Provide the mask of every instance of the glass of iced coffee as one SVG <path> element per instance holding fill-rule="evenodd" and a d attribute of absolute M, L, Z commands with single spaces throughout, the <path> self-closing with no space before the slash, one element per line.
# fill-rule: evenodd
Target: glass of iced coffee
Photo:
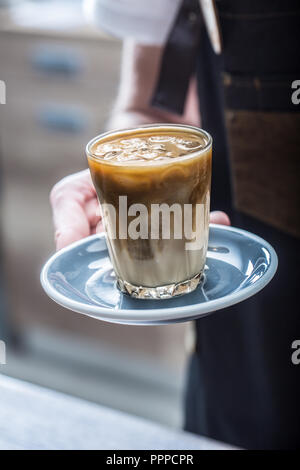
<path fill-rule="evenodd" d="M 208 133 L 195 127 L 179 125 L 157 124 L 125 130 L 109 132 L 96 137 L 87 145 L 87 154 L 90 171 L 98 196 L 102 212 L 106 234 L 108 250 L 120 290 L 135 298 L 146 299 L 165 299 L 192 292 L 200 282 L 204 268 L 208 241 L 212 147 L 212 139 Z"/>

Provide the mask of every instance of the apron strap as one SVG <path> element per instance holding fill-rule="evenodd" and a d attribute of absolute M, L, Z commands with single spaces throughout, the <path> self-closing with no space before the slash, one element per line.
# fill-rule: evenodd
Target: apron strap
<path fill-rule="evenodd" d="M 199 4 L 199 0 L 183 0 L 163 53 L 162 62 L 160 73 L 153 97 L 151 101 L 151 106 L 160 108 L 182 115 L 184 111 L 186 96 L 190 80 L 195 71 L 197 54 L 199 43 L 201 27 L 203 23 Z"/>

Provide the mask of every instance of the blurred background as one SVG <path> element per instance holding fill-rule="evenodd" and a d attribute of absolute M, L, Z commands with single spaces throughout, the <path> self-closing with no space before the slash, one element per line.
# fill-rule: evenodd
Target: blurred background
<path fill-rule="evenodd" d="M 84 149 L 89 139 L 102 131 L 114 102 L 118 86 L 121 51 L 121 43 L 109 37 L 85 23 L 81 0 L 42 0 L 38 1 L 0 0 L 0 79 L 6 82 L 6 104 L 0 104 L 1 224 L 0 283 L 0 338 L 8 344 L 7 365 L 1 367 L 0 372 L 122 410 L 176 427 L 181 426 L 184 373 L 188 344 L 187 325 L 151 327 L 125 327 L 101 322 L 63 309 L 46 297 L 39 283 L 40 268 L 54 250 L 52 221 L 48 199 L 50 190 L 56 181 L 66 175 L 86 168 Z"/>

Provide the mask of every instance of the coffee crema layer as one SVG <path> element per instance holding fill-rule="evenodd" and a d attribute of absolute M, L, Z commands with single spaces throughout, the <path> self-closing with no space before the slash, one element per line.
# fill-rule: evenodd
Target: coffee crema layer
<path fill-rule="evenodd" d="M 107 161 L 123 163 L 127 164 L 131 162 L 166 162 L 186 156 L 202 149 L 208 144 L 203 137 L 188 132 L 179 134 L 170 132 L 161 132 L 154 135 L 150 132 L 141 131 L 131 135 L 123 135 L 116 137 L 112 140 L 104 138 L 94 144 L 90 152 L 97 158 Z"/>

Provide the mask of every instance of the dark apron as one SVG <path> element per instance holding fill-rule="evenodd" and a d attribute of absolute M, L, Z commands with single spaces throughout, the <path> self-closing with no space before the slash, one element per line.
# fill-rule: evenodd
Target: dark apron
<path fill-rule="evenodd" d="M 184 80 L 196 69 L 201 109 L 202 127 L 211 133 L 214 141 L 213 160 L 212 208 L 226 210 L 231 216 L 233 224 L 254 232 L 268 240 L 276 249 L 279 259 L 278 273 L 268 287 L 251 299 L 196 322 L 197 334 L 197 352 L 190 361 L 186 401 L 186 429 L 201 434 L 246 448 L 271 449 L 300 447 L 300 366 L 292 365 L 292 341 L 300 338 L 300 319 L 298 303 L 299 241 L 300 230 L 299 215 L 300 106 L 292 103 L 292 82 L 300 78 L 300 6 L 298 0 L 220 0 L 216 2 L 223 42 L 223 54 L 217 57 L 212 49 L 200 12 L 197 0 L 184 0 L 165 50 L 161 73 L 153 104 L 181 112 L 187 86 Z M 181 67 L 181 59 L 185 66 L 185 73 L 175 74 Z"/>

